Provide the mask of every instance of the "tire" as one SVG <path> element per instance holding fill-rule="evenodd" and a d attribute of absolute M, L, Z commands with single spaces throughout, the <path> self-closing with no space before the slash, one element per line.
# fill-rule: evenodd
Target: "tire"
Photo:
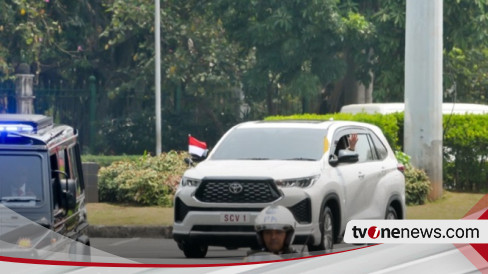
<path fill-rule="evenodd" d="M 396 210 L 391 206 L 389 206 L 386 212 L 385 217 L 386 220 L 391 220 L 398 219 L 398 216 Z"/>
<path fill-rule="evenodd" d="M 321 214 L 319 221 L 321 237 L 321 241 L 319 245 L 315 245 L 311 244 L 308 245 L 308 251 L 319 251 L 324 250 L 327 252 L 331 252 L 333 248 L 334 240 L 334 221 L 332 212 L 328 206 L 326 206 Z"/>
<path fill-rule="evenodd" d="M 208 250 L 208 246 L 206 245 L 197 244 L 193 243 L 184 243 L 180 245 L 180 247 L 183 251 L 185 256 L 188 258 L 204 258 L 206 255 Z"/>
<path fill-rule="evenodd" d="M 91 250 L 89 245 L 76 241 L 72 241 L 72 242 L 69 247 L 69 258 L 71 261 L 80 262 L 91 262 Z"/>

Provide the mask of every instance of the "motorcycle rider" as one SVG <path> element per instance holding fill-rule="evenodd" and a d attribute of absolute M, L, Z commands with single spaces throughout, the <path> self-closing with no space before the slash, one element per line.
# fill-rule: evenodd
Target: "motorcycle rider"
<path fill-rule="evenodd" d="M 262 210 L 255 220 L 255 228 L 259 245 L 263 248 L 259 252 L 269 252 L 276 255 L 287 254 L 296 252 L 291 245 L 293 241 L 295 234 L 296 221 L 293 215 L 286 207 L 278 205 L 271 205 Z"/>

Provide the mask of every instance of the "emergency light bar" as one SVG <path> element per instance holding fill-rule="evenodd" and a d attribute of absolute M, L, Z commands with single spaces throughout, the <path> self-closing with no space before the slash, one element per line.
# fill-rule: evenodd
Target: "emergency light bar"
<path fill-rule="evenodd" d="M 52 127 L 53 123 L 53 118 L 42 115 L 11 114 L 0 114 L 0 133 L 30 133 L 35 134 L 39 132 L 40 130 Z"/>
<path fill-rule="evenodd" d="M 33 133 L 34 131 L 34 127 L 30 125 L 20 124 L 4 124 L 0 123 L 0 132 L 19 133 Z"/>

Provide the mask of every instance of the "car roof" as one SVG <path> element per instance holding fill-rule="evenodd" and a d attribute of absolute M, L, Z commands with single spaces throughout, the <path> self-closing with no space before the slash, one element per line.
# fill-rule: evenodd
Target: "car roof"
<path fill-rule="evenodd" d="M 352 121 L 334 120 L 266 120 L 264 121 L 257 121 L 245 122 L 240 124 L 235 127 L 238 128 L 298 128 L 321 129 L 328 129 L 332 127 L 336 128 L 344 126 L 357 126 L 366 127 L 370 128 L 375 126 L 365 123 Z"/>
<path fill-rule="evenodd" d="M 5 126 L 11 125 L 15 127 L 25 125 L 31 127 L 25 132 L 23 131 L 16 133 L 17 136 L 30 139 L 34 141 L 33 145 L 46 145 L 51 142 L 57 142 L 57 139 L 64 140 L 68 138 L 77 136 L 75 129 L 66 125 L 58 125 L 53 123 L 52 117 L 36 114 L 0 114 L 0 131 L 2 125 Z M 13 145 L 9 141 L 1 143 L 2 147 L 8 147 Z"/>

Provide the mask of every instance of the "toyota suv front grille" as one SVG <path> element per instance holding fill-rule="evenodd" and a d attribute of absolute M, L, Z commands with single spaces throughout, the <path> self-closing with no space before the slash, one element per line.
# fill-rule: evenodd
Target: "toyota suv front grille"
<path fill-rule="evenodd" d="M 269 203 L 275 201 L 281 197 L 280 193 L 272 180 L 203 180 L 195 194 L 195 198 L 202 202 L 215 203 Z"/>

